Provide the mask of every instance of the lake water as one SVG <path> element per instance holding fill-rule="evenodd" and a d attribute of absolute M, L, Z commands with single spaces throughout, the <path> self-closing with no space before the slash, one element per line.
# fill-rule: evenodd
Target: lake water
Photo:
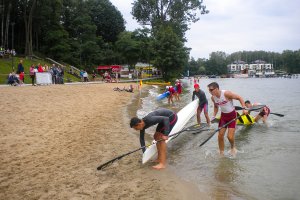
<path fill-rule="evenodd" d="M 199 186 L 199 190 L 208 194 L 213 199 L 300 199 L 300 113 L 300 79 L 286 79 L 278 78 L 270 79 L 250 78 L 248 79 L 200 79 L 200 88 L 204 90 L 209 101 L 209 115 L 212 117 L 213 107 L 207 87 L 209 83 L 215 81 L 219 83 L 221 89 L 226 89 L 241 95 L 244 99 L 253 102 L 259 102 L 268 105 L 272 112 L 284 114 L 286 117 L 280 117 L 273 115 L 269 116 L 267 125 L 260 123 L 254 125 L 250 127 L 238 127 L 235 137 L 238 154 L 234 159 L 228 156 L 220 157 L 218 153 L 217 133 L 203 146 L 199 148 L 199 144 L 207 138 L 209 134 L 208 131 L 195 135 L 188 133 L 184 133 L 174 140 L 168 146 L 168 167 L 182 178 Z M 191 102 L 193 88 L 193 84 L 186 80 L 185 87 L 186 93 L 182 94 L 180 103 L 175 101 L 175 105 L 168 105 L 167 100 L 159 101 L 155 99 L 158 94 L 162 93 L 164 88 L 154 86 L 147 90 L 142 90 L 139 102 L 138 116 L 142 117 L 156 108 L 163 107 L 178 111 L 188 103 Z M 230 149 L 229 143 L 226 137 L 225 148 L 225 152 Z M 188 125 L 196 123 L 196 119 L 192 118 Z M 154 128 L 146 131 L 150 134 L 153 134 Z M 240 106 L 239 102 L 235 100 L 234 104 Z M 201 116 L 203 123 L 205 119 L 203 113 Z M 212 128 L 217 129 L 216 123 Z"/>

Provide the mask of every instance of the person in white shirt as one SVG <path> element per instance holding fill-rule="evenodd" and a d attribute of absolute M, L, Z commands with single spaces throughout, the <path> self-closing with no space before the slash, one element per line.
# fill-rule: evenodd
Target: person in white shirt
<path fill-rule="evenodd" d="M 218 137 L 219 150 L 221 155 L 224 155 L 224 136 L 227 129 L 228 129 L 227 137 L 230 143 L 231 147 L 231 154 L 234 155 L 236 154 L 235 141 L 235 135 L 236 121 L 234 121 L 227 125 L 228 126 L 223 127 L 224 125 L 237 117 L 237 112 L 236 114 L 235 108 L 233 104 L 233 100 L 238 100 L 243 108 L 246 108 L 245 107 L 244 101 L 242 97 L 230 91 L 226 90 L 220 90 L 219 87 L 218 83 L 214 82 L 213 82 L 208 85 L 208 89 L 212 96 L 211 99 L 213 101 L 214 105 L 214 113 L 212 119 L 213 120 L 218 112 L 220 106 L 221 112 L 221 117 L 219 123 L 219 128 L 221 128 L 219 132 Z M 246 110 L 244 109 L 242 114 L 248 114 Z"/>

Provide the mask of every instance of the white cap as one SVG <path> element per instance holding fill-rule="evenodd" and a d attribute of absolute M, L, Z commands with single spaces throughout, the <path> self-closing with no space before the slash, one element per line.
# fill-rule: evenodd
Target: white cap
<path fill-rule="evenodd" d="M 169 86 L 166 86 L 166 89 L 169 89 Z"/>

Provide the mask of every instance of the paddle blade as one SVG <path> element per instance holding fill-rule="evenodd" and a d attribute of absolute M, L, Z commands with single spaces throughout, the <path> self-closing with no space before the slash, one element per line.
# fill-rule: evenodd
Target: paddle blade
<path fill-rule="evenodd" d="M 235 106 L 235 110 L 245 110 L 243 109 L 250 111 L 260 110 L 261 109 L 265 107 L 267 105 L 256 105 L 258 106 L 253 106 L 250 108 L 244 108 L 239 106 Z"/>
<path fill-rule="evenodd" d="M 239 106 L 234 106 L 235 108 L 235 110 L 243 110 L 243 108 Z"/>
<path fill-rule="evenodd" d="M 256 106 L 251 106 L 253 107 L 246 109 L 249 111 L 254 111 L 262 109 L 267 105 L 258 105 Z"/>
<path fill-rule="evenodd" d="M 285 115 L 277 113 L 271 113 L 273 112 L 269 113 L 280 117 L 284 117 Z"/>

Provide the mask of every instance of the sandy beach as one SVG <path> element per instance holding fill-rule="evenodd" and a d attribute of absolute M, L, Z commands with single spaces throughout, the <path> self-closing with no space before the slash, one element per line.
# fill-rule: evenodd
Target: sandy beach
<path fill-rule="evenodd" d="M 0 103 L 1 117 L 0 124 L 1 128 L 0 135 L 0 199 L 179 199 L 201 199 L 204 195 L 199 193 L 197 187 L 178 178 L 168 169 L 160 171 L 151 169 L 151 164 L 141 165 L 141 152 L 130 155 L 115 163 L 102 171 L 96 171 L 97 166 L 117 156 L 135 149 L 139 147 L 138 132 L 130 129 L 128 123 L 130 117 L 126 109 L 137 95 L 126 92 L 117 92 L 112 90 L 115 86 L 123 87 L 129 84 L 120 83 L 118 84 L 94 84 L 66 85 L 15 87 L 0 87 Z"/>

